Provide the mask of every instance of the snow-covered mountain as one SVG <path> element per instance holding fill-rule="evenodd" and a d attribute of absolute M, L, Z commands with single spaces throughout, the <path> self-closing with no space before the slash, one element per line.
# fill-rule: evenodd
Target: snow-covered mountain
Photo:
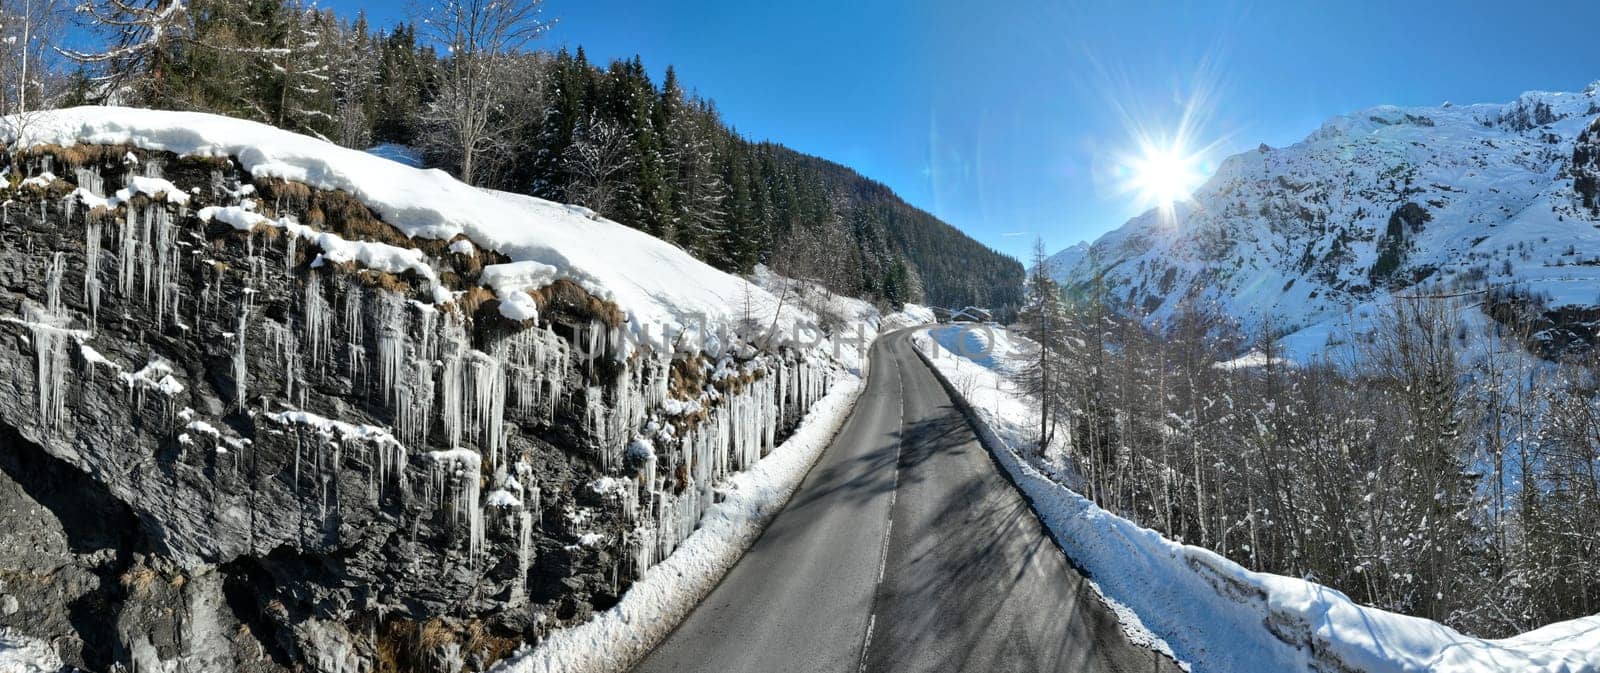
<path fill-rule="evenodd" d="M 1058 279 L 1063 279 L 1083 261 L 1088 254 L 1091 247 L 1089 241 L 1082 241 L 1063 249 L 1052 255 L 1045 260 L 1045 265 L 1050 275 Z"/>
<path fill-rule="evenodd" d="M 1600 81 L 1577 93 L 1529 92 L 1510 103 L 1403 108 L 1384 105 L 1333 118 L 1302 141 L 1285 148 L 1262 147 L 1228 158 L 1190 201 L 1140 215 L 1096 241 L 1075 265 L 1057 267 L 1064 282 L 1083 288 L 1100 278 L 1110 301 L 1137 307 L 1159 320 L 1187 304 L 1212 304 L 1253 329 L 1269 326 L 1289 334 L 1285 345 L 1301 355 L 1319 352 L 1332 334 L 1361 327 L 1390 293 L 1419 286 L 1463 292 L 1513 282 L 1542 297 L 1548 314 L 1580 315 L 1600 302 L 1600 101 Z M 1079 257 L 1071 247 L 1056 258 Z"/>

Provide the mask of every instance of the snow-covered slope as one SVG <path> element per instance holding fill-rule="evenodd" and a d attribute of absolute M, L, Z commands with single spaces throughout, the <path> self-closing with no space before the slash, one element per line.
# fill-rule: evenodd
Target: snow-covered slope
<path fill-rule="evenodd" d="M 1547 297 L 1548 307 L 1588 307 L 1600 302 L 1600 217 L 1595 207 L 1599 131 L 1585 132 L 1600 114 L 1599 81 L 1580 93 L 1528 92 L 1509 104 L 1402 108 L 1383 105 L 1332 119 L 1299 143 L 1283 148 L 1262 148 L 1228 158 L 1209 181 L 1170 214 L 1153 209 L 1096 241 L 1083 259 L 1060 273 L 1068 283 L 1085 283 L 1102 272 L 1110 298 L 1162 318 L 1188 303 L 1212 304 L 1254 329 L 1268 323 L 1301 336 L 1287 341 L 1301 356 L 1318 351 L 1334 323 L 1359 325 L 1390 292 L 1420 284 L 1464 291 L 1513 281 Z"/>
<path fill-rule="evenodd" d="M 560 278 L 574 281 L 595 296 L 615 302 L 628 316 L 628 340 L 658 350 L 698 348 L 736 330 L 744 316 L 741 308 L 753 304 L 776 306 L 760 288 L 701 262 L 675 246 L 581 208 L 516 194 L 479 189 L 460 182 L 442 171 L 416 169 L 377 155 L 342 147 L 263 124 L 208 114 L 111 107 L 78 107 L 6 123 L 5 142 L 26 145 L 122 144 L 187 156 L 234 157 L 255 177 L 289 179 L 319 189 L 348 191 L 392 225 L 413 238 L 448 240 L 462 234 L 477 246 L 500 252 L 515 261 L 501 276 L 508 281 L 494 288 L 502 293 L 541 288 Z M 793 337 L 795 320 L 805 321 L 801 311 L 788 311 L 776 329 L 780 340 Z"/>

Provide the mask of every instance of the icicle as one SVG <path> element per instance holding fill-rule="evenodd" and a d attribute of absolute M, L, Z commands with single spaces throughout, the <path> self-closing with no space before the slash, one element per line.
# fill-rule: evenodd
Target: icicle
<path fill-rule="evenodd" d="M 119 295 L 125 298 L 131 297 L 136 264 L 135 257 L 138 243 L 137 232 L 138 214 L 136 208 L 129 206 L 126 210 L 125 215 L 119 228 L 118 273 L 118 287 Z"/>
<path fill-rule="evenodd" d="M 447 451 L 436 451 L 429 454 L 433 461 L 434 484 L 439 498 L 444 498 L 447 493 L 453 496 L 449 502 L 453 523 L 458 526 L 465 523 L 468 530 L 468 559 L 477 560 L 483 545 L 483 527 L 482 510 L 479 497 L 480 488 L 481 456 L 469 449 L 455 448 Z"/>
<path fill-rule="evenodd" d="M 234 379 L 237 408 L 241 411 L 245 410 L 247 395 L 247 380 L 248 376 L 246 354 L 246 344 L 248 336 L 248 320 L 253 302 L 253 290 L 247 286 L 243 291 L 235 335 L 236 345 L 232 365 L 232 374 Z"/>
<path fill-rule="evenodd" d="M 499 359 L 481 351 L 473 350 L 468 352 L 466 371 L 472 392 L 465 409 L 468 420 L 475 431 L 474 438 L 483 452 L 488 455 L 491 467 L 498 467 L 504 439 L 503 423 L 504 419 L 505 377 Z"/>
<path fill-rule="evenodd" d="M 96 325 L 100 295 L 100 281 L 98 275 L 99 264 L 98 260 L 101 248 L 101 222 L 91 213 L 86 218 L 85 251 L 85 268 L 84 301 L 90 307 L 90 328 Z"/>
<path fill-rule="evenodd" d="M 440 378 L 441 397 L 441 417 L 448 446 L 459 446 L 463 434 L 465 375 L 464 359 L 469 349 L 466 333 L 460 317 L 454 312 L 449 312 L 446 317 L 441 336 L 440 348 L 443 362 Z"/>
<path fill-rule="evenodd" d="M 141 282 L 141 296 L 147 304 L 151 301 L 150 293 L 151 289 L 152 273 L 154 265 L 154 248 L 152 231 L 154 224 L 154 217 L 153 212 L 160 209 L 159 205 L 153 203 L 138 209 L 143 216 L 138 218 L 140 244 L 137 249 L 138 253 L 138 260 L 144 271 L 140 276 Z"/>
<path fill-rule="evenodd" d="M 62 277 L 64 273 L 64 252 L 55 252 L 47 272 L 47 302 L 46 307 L 49 317 L 57 319 L 65 318 L 61 294 Z"/>
<path fill-rule="evenodd" d="M 359 385 L 365 374 L 365 366 L 363 292 L 361 286 L 352 281 L 347 281 L 344 294 L 344 303 L 345 342 L 347 357 L 347 372 L 351 380 Z"/>
<path fill-rule="evenodd" d="M 100 173 L 98 167 L 92 166 L 75 167 L 75 176 L 78 187 L 84 189 L 96 196 L 105 197 L 103 178 Z"/>
<path fill-rule="evenodd" d="M 156 268 L 157 324 L 161 326 L 170 309 L 175 320 L 179 288 L 174 280 L 177 263 L 175 231 L 167 210 L 160 206 L 154 206 L 150 209 L 154 216 Z M 146 268 L 146 276 L 148 280 L 150 269 Z"/>
<path fill-rule="evenodd" d="M 324 349 L 330 339 L 331 331 L 328 303 L 323 295 L 321 274 L 311 270 L 308 274 L 304 290 L 302 310 L 304 331 L 303 340 L 306 347 L 306 354 L 311 364 L 310 370 L 321 373 Z"/>
<path fill-rule="evenodd" d="M 380 294 L 377 333 L 377 385 L 384 401 L 392 409 L 396 407 L 400 369 L 404 360 L 406 345 L 406 312 L 402 297 L 394 293 L 385 292 Z"/>
<path fill-rule="evenodd" d="M 68 366 L 66 347 L 71 331 L 64 328 L 67 320 L 61 297 L 61 287 L 65 264 L 63 253 L 56 252 L 47 271 L 47 295 L 45 307 L 24 300 L 22 322 L 29 327 L 36 361 L 37 406 L 41 425 L 50 428 L 58 427 L 65 416 L 65 376 Z"/>
<path fill-rule="evenodd" d="M 518 569 L 513 581 L 510 600 L 510 604 L 514 606 L 522 604 L 526 600 L 527 576 L 533 560 L 532 544 L 533 530 L 533 514 L 525 509 L 517 513 L 517 526 L 518 544 L 517 561 Z"/>

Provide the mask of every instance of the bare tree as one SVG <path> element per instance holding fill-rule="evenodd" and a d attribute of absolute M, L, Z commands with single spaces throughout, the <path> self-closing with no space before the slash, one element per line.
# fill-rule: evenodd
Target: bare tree
<path fill-rule="evenodd" d="M 544 33 L 548 25 L 539 19 L 543 0 L 438 0 L 419 12 L 424 35 L 444 50 L 446 57 L 442 62 L 436 97 L 424 114 L 424 120 L 435 134 L 434 142 L 451 150 L 456 158 L 460 180 L 472 184 L 478 183 L 480 158 L 506 144 L 508 136 L 507 121 L 500 113 L 514 90 L 503 83 L 511 58 Z"/>
<path fill-rule="evenodd" d="M 624 174 L 632 166 L 631 143 L 621 128 L 596 114 L 592 114 L 586 119 L 581 121 L 574 133 L 574 140 L 565 152 L 573 183 L 567 186 L 567 194 L 571 200 L 604 215 L 611 211 Z"/>
<path fill-rule="evenodd" d="M 63 25 L 59 0 L 2 0 L 0 4 L 0 40 L 4 43 L 7 56 L 0 70 L 0 108 L 8 114 L 19 114 L 48 106 L 47 100 L 57 88 L 49 62 L 55 56 L 54 45 L 58 43 Z"/>

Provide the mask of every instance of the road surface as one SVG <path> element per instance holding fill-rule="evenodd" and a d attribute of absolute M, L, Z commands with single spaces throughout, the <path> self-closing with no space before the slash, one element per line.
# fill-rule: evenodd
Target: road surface
<path fill-rule="evenodd" d="M 681 626 L 635 669 L 635 673 L 790 673 L 1059 671 L 1066 673 L 1178 671 L 1168 658 L 1127 642 L 1113 613 L 1105 608 L 1047 535 L 1017 490 L 1004 478 L 937 380 L 915 353 L 907 330 L 882 337 L 874 346 L 869 380 L 856 409 L 785 508 L 737 565 Z"/>

